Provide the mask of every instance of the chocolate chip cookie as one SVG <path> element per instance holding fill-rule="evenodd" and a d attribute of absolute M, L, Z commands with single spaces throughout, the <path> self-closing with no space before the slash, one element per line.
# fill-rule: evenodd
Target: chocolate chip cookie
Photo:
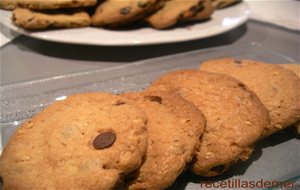
<path fill-rule="evenodd" d="M 300 95 L 300 79 L 291 71 L 283 68 L 275 64 L 271 64 L 249 60 L 238 60 L 231 58 L 225 58 L 223 59 L 219 59 L 207 61 L 200 65 L 200 69 L 207 71 L 227 74 L 236 78 L 246 84 L 249 88 L 255 92 L 265 106 L 270 111 L 271 123 L 270 127 L 265 132 L 265 136 L 275 133 L 295 123 L 300 120 L 300 103 L 299 99 Z"/>
<path fill-rule="evenodd" d="M 187 1 L 177 0 L 170 0 L 166 1 L 163 7 L 155 13 L 149 17 L 147 18 L 147 22 L 153 27 L 157 29 L 163 29 L 168 28 L 174 25 L 179 22 L 189 21 L 196 20 L 203 20 L 208 19 L 213 12 L 213 8 L 210 1 L 208 0 L 191 0 Z"/>
<path fill-rule="evenodd" d="M 6 146 L 0 159 L 0 175 L 3 180 L 3 189 L 113 189 L 119 182 L 124 174 L 126 174 L 137 168 L 141 163 L 143 155 L 146 153 L 147 143 L 147 127 L 146 129 L 147 118 L 143 112 L 137 107 L 133 105 L 123 98 L 115 95 L 102 93 L 89 93 L 70 96 L 65 100 L 54 103 L 18 128 L 11 138 Z"/>
<path fill-rule="evenodd" d="M 19 6 L 22 7 L 32 9 L 36 9 L 34 10 L 41 9 L 57 9 L 68 8 L 87 7 L 96 5 L 97 1 L 98 0 L 14 0 L 12 1 L 17 1 Z"/>
<path fill-rule="evenodd" d="M 34 29 L 59 28 L 72 28 L 85 27 L 90 25 L 91 21 L 91 19 L 87 12 L 81 11 L 72 11 L 74 10 L 66 11 L 54 11 L 40 12 L 22 8 L 16 8 L 12 13 L 12 19 L 15 25 L 19 26 L 26 29 Z"/>
<path fill-rule="evenodd" d="M 211 1 L 207 0 L 204 0 L 203 3 L 197 4 L 199 5 L 195 7 L 190 9 L 189 11 L 185 12 L 181 18 L 180 22 L 193 21 L 200 21 L 209 19 L 211 15 L 212 15 L 214 11 L 214 7 L 212 6 Z"/>
<path fill-rule="evenodd" d="M 95 26 L 100 26 L 111 27 L 122 26 L 131 23 L 135 21 L 140 20 L 145 16 L 156 10 L 157 4 L 160 0 L 106 0 L 98 6 L 93 16 L 92 17 L 92 24 Z"/>
<path fill-rule="evenodd" d="M 199 139 L 204 130 L 205 123 L 205 119 L 202 113 L 198 110 L 196 106 L 183 99 L 178 95 L 172 95 L 165 92 L 153 91 L 154 92 L 127 94 L 123 95 L 123 97 L 129 98 L 139 107 L 144 111 L 148 118 L 148 147 L 144 162 L 139 169 L 131 174 L 131 179 L 128 179 L 129 189 L 164 189 L 171 185 L 186 166 L 186 163 L 192 160 L 193 155 L 196 143 L 199 143 Z"/>
<path fill-rule="evenodd" d="M 18 2 L 21 0 L 0 0 L 0 8 L 3 9 L 11 10 L 15 9 L 18 5 Z"/>
<path fill-rule="evenodd" d="M 247 160 L 252 151 L 252 146 L 256 141 L 260 139 L 263 131 L 269 124 L 269 118 L 268 111 L 253 92 L 241 82 L 229 76 L 220 74 L 212 73 L 196 70 L 180 70 L 164 75 L 150 86 L 147 90 L 152 90 L 157 89 L 164 90 L 181 95 L 184 98 L 196 105 L 203 113 L 206 118 L 207 122 L 206 128 L 200 143 L 196 147 L 195 155 L 191 169 L 196 174 L 204 176 L 215 176 L 220 174 L 227 170 L 229 166 L 239 160 Z"/>

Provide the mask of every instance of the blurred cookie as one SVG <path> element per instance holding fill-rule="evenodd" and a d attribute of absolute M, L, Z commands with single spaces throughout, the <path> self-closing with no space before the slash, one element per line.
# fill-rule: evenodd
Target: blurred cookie
<path fill-rule="evenodd" d="M 12 13 L 12 19 L 14 23 L 16 25 L 26 29 L 36 29 L 59 28 L 70 28 L 85 27 L 90 25 L 91 21 L 91 19 L 87 12 L 81 11 L 65 11 L 67 10 L 61 11 L 55 11 L 39 12 L 27 9 L 21 8 L 16 8 Z"/>
<path fill-rule="evenodd" d="M 14 1 L 18 1 L 18 5 L 21 7 L 32 9 L 54 9 L 71 8 L 84 7 L 93 6 L 97 4 L 97 0 L 16 0 Z"/>
<path fill-rule="evenodd" d="M 147 18 L 147 22 L 153 27 L 157 29 L 163 29 L 168 28 L 174 25 L 179 22 L 189 21 L 196 20 L 203 20 L 208 19 L 213 12 L 213 8 L 210 1 L 208 0 L 191 0 L 187 1 L 177 0 L 169 0 L 167 1 L 166 1 L 163 7 L 155 13 Z"/>
<path fill-rule="evenodd" d="M 14 9 L 18 6 L 18 2 L 21 0 L 0 0 L 0 8 L 3 9 L 13 10 Z"/>
<path fill-rule="evenodd" d="M 259 140 L 264 129 L 269 123 L 269 117 L 268 112 L 254 93 L 247 88 L 244 84 L 229 76 L 225 75 L 194 70 L 180 70 L 164 75 L 150 86 L 147 90 L 159 89 L 179 94 L 184 98 L 196 105 L 203 113 L 207 120 L 207 124 L 202 138 L 196 149 L 192 167 L 192 171 L 196 174 L 204 176 L 215 176 L 220 174 L 227 170 L 229 166 L 239 160 L 247 160 L 252 151 L 252 145 Z"/>
<path fill-rule="evenodd" d="M 138 107 L 144 111 L 148 118 L 148 123 L 147 127 L 148 131 L 148 147 L 144 162 L 138 170 L 131 174 L 131 179 L 128 180 L 129 189 L 164 189 L 171 185 L 176 179 L 179 174 L 184 170 L 186 163 L 192 160 L 193 155 L 196 144 L 204 131 L 205 123 L 205 119 L 202 113 L 194 105 L 177 95 L 168 94 L 167 92 L 153 91 L 154 92 L 125 94 L 122 96 L 131 99 Z"/>
<path fill-rule="evenodd" d="M 241 0 L 211 0 L 214 7 L 218 8 L 218 9 L 227 7 L 231 5 L 235 4 L 239 2 L 241 2 Z"/>
<path fill-rule="evenodd" d="M 182 17 L 180 22 L 191 21 L 198 21 L 205 20 L 209 19 L 211 15 L 212 15 L 214 11 L 214 7 L 212 6 L 211 1 L 207 0 L 202 0 L 204 1 L 202 6 L 195 7 L 194 9 L 190 9 L 189 11 L 185 12 L 183 17 Z"/>
<path fill-rule="evenodd" d="M 130 103 L 125 99 L 111 94 L 97 93 L 81 94 L 70 96 L 65 100 L 54 103 L 18 128 L 11 138 L 6 146 L 0 159 L 0 174 L 3 184 L 3 189 L 113 189 L 117 183 L 121 180 L 122 175 L 126 174 L 137 168 L 141 163 L 143 155 L 146 153 L 147 143 L 147 129 L 146 127 L 147 119 L 144 113 L 138 108 Z"/>
<path fill-rule="evenodd" d="M 125 25 L 141 19 L 145 16 L 151 12 L 153 12 L 157 6 L 158 0 L 106 0 L 98 6 L 93 16 L 92 17 L 92 24 L 95 26 L 100 26 L 113 27 Z"/>
<path fill-rule="evenodd" d="M 294 73 L 275 64 L 270 64 L 248 60 L 236 60 L 232 58 L 226 58 L 222 59 L 219 59 L 207 61 L 200 65 L 200 69 L 207 71 L 226 74 L 230 75 L 245 83 L 249 88 L 255 92 L 262 102 L 270 112 L 271 123 L 270 127 L 265 132 L 265 136 L 275 133 L 295 123 L 300 120 L 300 103 L 299 99 L 300 95 L 300 79 Z"/>

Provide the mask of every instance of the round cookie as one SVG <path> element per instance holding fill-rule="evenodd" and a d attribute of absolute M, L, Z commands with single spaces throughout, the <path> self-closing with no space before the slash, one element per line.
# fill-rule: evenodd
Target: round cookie
<path fill-rule="evenodd" d="M 93 16 L 92 17 L 92 25 L 96 26 L 115 27 L 125 25 L 144 18 L 147 15 L 154 11 L 158 8 L 157 4 L 159 3 L 159 0 L 142 0 L 144 1 L 138 0 L 106 0 L 98 6 Z"/>
<path fill-rule="evenodd" d="M 97 0 L 14 0 L 12 1 L 17 1 L 18 6 L 30 9 L 40 10 L 47 9 L 56 9 L 69 8 L 86 7 L 93 6 L 97 4 Z"/>
<path fill-rule="evenodd" d="M 146 127 L 147 119 L 144 113 L 138 108 L 130 103 L 125 99 L 112 94 L 100 93 L 89 93 L 70 96 L 65 100 L 56 102 L 26 122 L 19 128 L 15 132 L 4 149 L 0 159 L 0 175 L 3 180 L 3 189 L 113 189 L 120 181 L 123 175 L 128 173 L 135 169 L 141 164 L 143 155 L 146 153 L 147 145 L 147 129 Z"/>
<path fill-rule="evenodd" d="M 177 0 L 170 0 L 166 1 L 163 7 L 152 15 L 147 18 L 147 22 L 153 27 L 157 29 L 164 29 L 172 26 L 179 22 L 189 21 L 196 20 L 201 20 L 208 19 L 213 12 L 213 8 L 210 1 L 208 0 L 191 0 L 187 1 Z"/>
<path fill-rule="evenodd" d="M 255 92 L 270 113 L 271 123 L 270 128 L 266 129 L 265 136 L 275 133 L 295 123 L 300 120 L 300 80 L 294 73 L 277 65 L 247 60 L 236 60 L 232 58 L 222 58 L 224 59 L 219 59 L 207 61 L 201 64 L 200 69 L 207 71 L 226 74 L 230 75 L 245 83 L 249 88 Z"/>
<path fill-rule="evenodd" d="M 36 29 L 59 28 L 71 28 L 86 27 L 90 25 L 91 21 L 91 19 L 88 13 L 84 11 L 69 11 L 68 13 L 65 11 L 54 11 L 56 12 L 52 13 L 51 14 L 49 10 L 48 13 L 44 13 L 35 11 L 29 9 L 21 8 L 16 8 L 12 13 L 12 19 L 14 23 L 16 25 L 26 29 Z"/>
<path fill-rule="evenodd" d="M 177 95 L 168 94 L 167 92 L 153 91 L 154 92 L 124 94 L 123 96 L 130 99 L 145 112 L 148 118 L 148 147 L 144 162 L 139 169 L 132 173 L 128 182 L 128 189 L 164 189 L 171 185 L 176 179 L 179 174 L 184 170 L 186 163 L 192 160 L 193 155 L 196 144 L 203 133 L 206 121 L 202 113 L 194 105 Z"/>
<path fill-rule="evenodd" d="M 229 76 L 225 75 L 206 72 L 195 70 L 181 70 L 164 75 L 150 86 L 147 90 L 151 90 L 158 89 L 180 94 L 184 98 L 196 105 L 203 113 L 207 120 L 207 124 L 201 142 L 197 146 L 193 164 L 191 168 L 194 173 L 203 176 L 215 176 L 220 174 L 227 170 L 229 166 L 239 160 L 247 160 L 252 151 L 252 145 L 259 140 L 264 129 L 269 123 L 269 117 L 268 112 L 254 93 L 247 88 L 244 84 Z"/>
<path fill-rule="evenodd" d="M 204 0 L 195 8 L 193 8 L 186 12 L 185 12 L 180 21 L 180 22 L 193 21 L 197 21 L 206 20 L 210 18 L 210 17 L 213 13 L 215 9 L 212 5 L 211 1 L 209 0 Z"/>

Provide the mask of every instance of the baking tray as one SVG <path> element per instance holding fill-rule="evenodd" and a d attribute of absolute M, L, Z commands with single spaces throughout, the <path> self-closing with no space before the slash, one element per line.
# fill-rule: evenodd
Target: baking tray
<path fill-rule="evenodd" d="M 161 75 L 172 70 L 191 68 L 197 68 L 202 61 L 212 58 L 228 56 L 235 57 L 239 59 L 251 59 L 275 63 L 280 63 L 299 62 L 299 57 L 288 57 L 280 52 L 265 46 L 259 42 L 252 41 L 242 46 L 238 45 L 234 45 L 195 51 L 140 61 L 116 67 L 111 68 L 87 71 L 31 81 L 24 82 L 16 84 L 2 86 L 0 90 L 0 148 L 2 149 L 15 129 L 24 121 L 40 111 L 53 102 L 75 93 L 93 91 L 102 91 L 116 93 L 120 93 L 128 91 L 140 91 Z M 203 178 L 192 174 L 188 172 L 184 172 L 169 190 L 178 190 L 185 189 L 190 190 L 205 189 L 203 182 L 214 181 L 218 182 L 232 180 L 237 180 L 249 182 L 272 181 L 284 182 L 285 181 L 290 181 L 294 183 L 294 189 L 300 189 L 300 142 L 298 137 L 292 127 L 257 143 L 256 148 L 250 159 L 244 162 L 240 162 L 231 167 L 229 171 L 219 177 L 211 178 Z M 208 189 L 229 189 L 227 188 L 205 188 Z M 278 187 L 272 189 L 286 189 Z M 240 188 L 229 188 L 232 189 L 242 189 Z"/>

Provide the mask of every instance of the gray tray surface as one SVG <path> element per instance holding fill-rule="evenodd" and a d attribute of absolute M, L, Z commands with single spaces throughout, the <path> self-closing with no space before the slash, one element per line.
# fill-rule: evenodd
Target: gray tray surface
<path fill-rule="evenodd" d="M 63 97 L 74 93 L 92 91 L 103 91 L 117 93 L 128 91 L 140 91 L 148 85 L 155 79 L 165 73 L 174 70 L 188 68 L 197 68 L 202 61 L 212 58 L 228 56 L 235 57 L 241 59 L 251 59 L 275 63 L 280 63 L 299 62 L 299 57 L 291 57 L 281 52 L 265 46 L 263 43 L 253 41 L 242 46 L 238 45 L 200 50 L 136 62 L 115 67 L 106 68 L 74 73 L 2 86 L 0 90 L 0 106 L 1 110 L 0 125 L 0 148 L 3 148 L 14 131 L 24 121 L 40 111 L 53 102 Z M 185 189 L 192 190 L 201 189 L 201 184 L 205 181 L 225 181 L 237 179 L 247 181 L 252 181 L 256 182 L 261 180 L 278 181 L 283 181 L 290 180 L 295 183 L 293 189 L 300 189 L 299 183 L 300 165 L 300 142 L 298 137 L 292 127 L 278 134 L 272 136 L 258 143 L 254 152 L 250 159 L 245 162 L 240 162 L 231 167 L 229 171 L 217 178 L 202 178 L 186 172 L 180 176 L 174 185 L 168 189 L 178 190 Z M 299 35 L 296 35 L 297 39 L 299 42 Z M 285 189 L 283 188 L 273 188 L 276 189 Z M 233 189 L 241 189 L 239 188 L 230 188 Z"/>

